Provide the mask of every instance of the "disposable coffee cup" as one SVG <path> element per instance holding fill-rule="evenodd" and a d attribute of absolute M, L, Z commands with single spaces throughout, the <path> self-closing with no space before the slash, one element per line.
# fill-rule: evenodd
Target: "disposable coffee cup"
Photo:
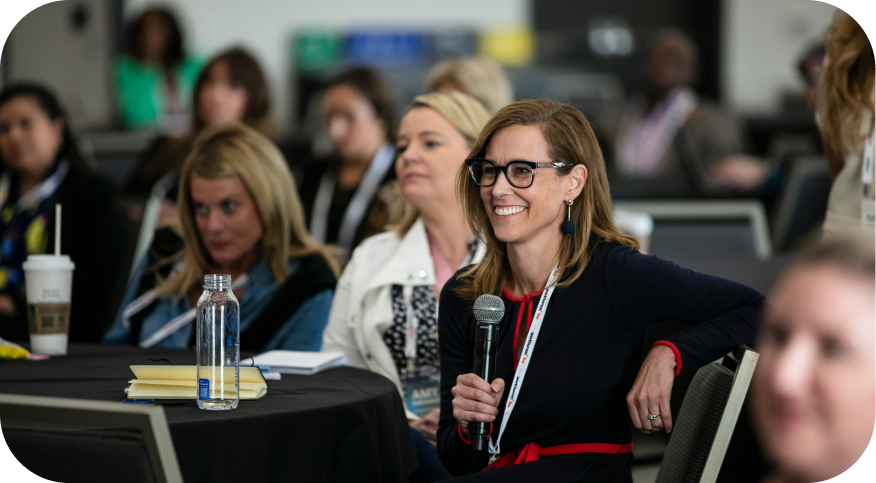
<path fill-rule="evenodd" d="M 48 355 L 65 355 L 67 350 L 70 316 L 72 277 L 75 266 L 67 255 L 30 255 L 23 264 L 27 299 L 27 312 L 32 353 Z"/>

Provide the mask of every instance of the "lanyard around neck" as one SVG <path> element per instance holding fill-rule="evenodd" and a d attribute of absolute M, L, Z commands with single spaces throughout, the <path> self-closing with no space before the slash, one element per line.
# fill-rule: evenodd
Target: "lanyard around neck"
<path fill-rule="evenodd" d="M 147 348 L 151 347 L 189 323 L 197 317 L 197 308 L 191 308 L 185 312 L 171 319 L 162 327 L 140 343 L 140 347 Z M 122 324 L 126 329 L 131 330 L 130 318 L 144 309 L 155 301 L 157 297 L 158 289 L 154 288 L 140 295 L 123 309 Z M 234 290 L 245 287 L 249 282 L 249 276 L 245 273 L 233 281 L 231 288 Z M 182 264 L 178 264 L 168 279 L 175 277 L 177 274 Z"/>
<path fill-rule="evenodd" d="M 23 195 L 16 202 L 14 208 L 14 216 L 33 204 L 41 202 L 54 194 L 66 176 L 69 170 L 69 163 L 66 161 L 62 161 L 54 173 L 46 179 Z M 7 172 L 0 180 L 0 209 L 4 208 L 8 199 L 11 186 L 11 176 Z"/>
<path fill-rule="evenodd" d="M 372 199 L 377 191 L 383 178 L 391 167 L 394 160 L 394 151 L 391 145 L 386 144 L 379 149 L 372 160 L 363 178 L 346 208 L 338 232 L 336 245 L 345 251 L 345 256 L 349 256 L 352 250 L 356 232 Z M 311 223 L 311 235 L 320 243 L 326 243 L 328 228 L 328 219 L 337 179 L 337 174 L 328 170 L 321 179 L 312 210 Z"/>
<path fill-rule="evenodd" d="M 560 266 L 558 261 L 548 279 L 536 312 L 533 317 L 514 376 L 512 381 L 498 435 L 494 443 L 491 437 L 489 444 L 489 451 L 495 459 L 500 454 L 500 441 L 505 430 L 508 422 L 518 400 L 518 395 L 523 384 L 527 369 L 533 358 L 532 353 L 543 323 L 545 312 L 560 274 Z"/>

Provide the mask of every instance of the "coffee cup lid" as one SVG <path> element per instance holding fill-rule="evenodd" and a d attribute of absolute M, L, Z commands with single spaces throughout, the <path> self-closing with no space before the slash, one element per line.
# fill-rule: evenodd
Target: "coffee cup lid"
<path fill-rule="evenodd" d="M 71 270 L 75 269 L 75 265 L 67 254 L 58 256 L 52 255 L 29 255 L 27 259 L 21 267 L 25 270 L 41 270 L 45 271 L 54 270 Z"/>

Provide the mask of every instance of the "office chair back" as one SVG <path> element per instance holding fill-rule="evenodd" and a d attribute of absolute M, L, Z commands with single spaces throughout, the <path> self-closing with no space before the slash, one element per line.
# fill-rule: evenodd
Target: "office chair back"
<path fill-rule="evenodd" d="M 758 354 L 742 346 L 724 358 L 701 368 L 696 374 L 685 396 L 658 474 L 656 483 L 712 483 L 716 481 L 752 377 Z"/>
<path fill-rule="evenodd" d="M 645 213 L 651 216 L 654 222 L 650 254 L 671 260 L 680 258 L 703 257 L 712 257 L 717 253 L 723 256 L 745 256 L 767 260 L 773 254 L 766 214 L 761 202 L 757 200 L 692 200 L 620 200 L 613 203 L 614 209 Z"/>
<path fill-rule="evenodd" d="M 5 426 L 17 427 L 21 421 L 42 423 L 32 427 L 26 426 L 21 447 L 13 443 L 14 439 L 7 434 L 7 442 L 15 455 L 17 448 L 25 453 L 16 456 L 34 465 L 26 465 L 31 471 L 46 466 L 51 475 L 44 473 L 39 476 L 52 476 L 69 482 L 82 481 L 154 481 L 158 483 L 182 483 L 182 478 L 163 408 L 159 406 L 62 398 L 0 394 L 0 418 Z M 73 468 L 63 467 L 70 458 L 60 457 L 51 461 L 51 454 L 46 454 L 45 445 L 38 446 L 40 439 L 55 448 L 69 448 L 65 453 L 92 456 L 90 463 L 80 464 Z M 130 432 L 107 434 L 96 432 L 92 428 L 115 428 L 138 429 L 142 434 L 142 440 Z M 116 456 L 132 466 L 121 469 L 117 463 Z M 90 443 L 96 444 L 90 450 L 86 446 Z M 114 447 L 107 448 L 108 443 Z"/>
<path fill-rule="evenodd" d="M 774 213 L 772 231 L 775 252 L 787 252 L 793 250 L 798 242 L 805 239 L 808 234 L 822 225 L 832 183 L 827 162 L 823 156 L 808 156 L 793 160 L 787 183 L 779 199 Z"/>

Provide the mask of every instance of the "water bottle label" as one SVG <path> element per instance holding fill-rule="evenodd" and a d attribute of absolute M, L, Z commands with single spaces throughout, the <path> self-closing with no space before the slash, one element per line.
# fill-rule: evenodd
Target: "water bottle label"
<path fill-rule="evenodd" d="M 227 348 L 233 348 L 237 343 L 237 336 L 233 335 L 237 328 L 238 324 L 238 317 L 236 311 L 230 311 L 226 316 L 224 321 L 227 329 L 229 333 L 226 337 L 225 343 Z"/>
<path fill-rule="evenodd" d="M 205 378 L 199 378 L 199 386 L 198 399 L 205 400 L 209 399 L 210 387 L 210 383 L 209 379 Z"/>

